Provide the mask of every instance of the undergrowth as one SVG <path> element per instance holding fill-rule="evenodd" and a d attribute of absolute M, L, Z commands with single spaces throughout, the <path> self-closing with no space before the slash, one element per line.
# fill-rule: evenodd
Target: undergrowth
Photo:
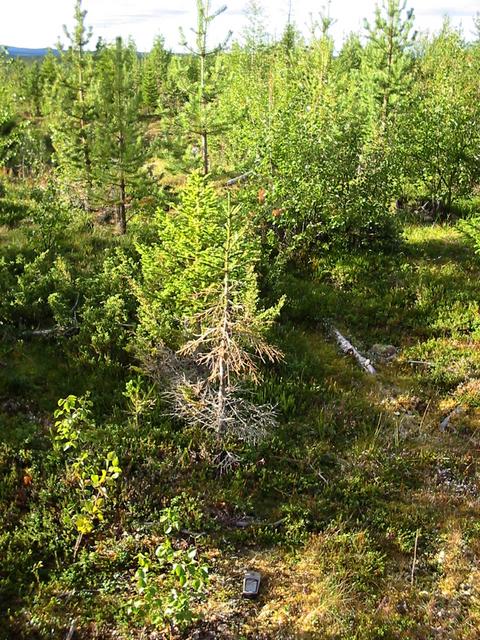
<path fill-rule="evenodd" d="M 129 348 L 134 306 L 111 307 L 118 331 L 99 326 L 95 312 L 102 298 L 116 300 L 129 278 L 112 279 L 113 269 L 135 260 L 135 249 L 126 241 L 110 240 L 101 231 L 58 237 L 56 246 L 39 253 L 36 236 L 4 214 L 0 248 L 2 287 L 11 286 L 9 302 L 1 304 L 0 379 L 0 417 L 3 437 L 0 449 L 1 558 L 0 580 L 3 638 L 64 638 L 73 624 L 78 638 L 190 637 L 235 638 L 314 638 L 351 640 L 452 638 L 466 640 L 477 638 L 480 600 L 477 449 L 480 365 L 478 287 L 480 264 L 466 238 L 452 225 L 408 225 L 399 252 L 391 255 L 361 254 L 319 256 L 312 278 L 285 275 L 277 288 L 288 297 L 274 338 L 284 355 L 252 393 L 259 402 L 277 405 L 279 427 L 256 447 L 231 443 L 239 462 L 228 474 L 221 474 L 210 458 L 216 444 L 195 428 L 186 428 L 165 416 L 165 407 L 138 371 L 134 353 Z M 368 378 L 350 358 L 339 353 L 329 333 L 334 325 L 367 355 L 377 342 L 395 346 L 395 359 L 375 362 L 379 376 Z M 73 457 L 58 447 L 58 421 L 74 414 L 53 417 L 59 399 L 89 393 L 88 413 L 70 425 L 82 444 Z M 241 582 L 245 569 L 261 570 L 264 585 L 256 602 L 241 600 Z M 36 337 L 31 332 L 37 328 L 66 327 L 75 313 L 82 333 Z M 20 256 L 37 256 L 37 271 L 28 278 Z M 460 405 L 444 431 L 439 422 Z M 110 479 L 110 467 L 120 470 Z"/>

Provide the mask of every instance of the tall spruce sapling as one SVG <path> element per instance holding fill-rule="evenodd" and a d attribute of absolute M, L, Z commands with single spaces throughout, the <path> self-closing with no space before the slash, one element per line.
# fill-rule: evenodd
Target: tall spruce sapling
<path fill-rule="evenodd" d="M 380 109 L 381 128 L 385 129 L 389 116 L 394 108 L 408 92 L 413 80 L 412 71 L 414 60 L 412 49 L 417 33 L 413 31 L 414 17 L 413 9 L 406 10 L 406 0 L 383 0 L 382 6 L 376 4 L 374 21 L 371 25 L 366 19 L 365 24 L 368 40 L 364 53 L 363 64 L 364 78 L 374 102 Z"/>
<path fill-rule="evenodd" d="M 95 163 L 94 170 L 97 197 L 101 205 L 115 205 L 117 227 L 119 234 L 125 234 L 127 229 L 127 212 L 136 185 L 140 178 L 140 171 L 146 156 L 144 134 L 139 116 L 140 95 L 135 86 L 133 71 L 136 54 L 133 46 L 124 47 L 121 37 L 117 39 L 115 45 L 104 49 L 99 56 L 97 84 L 97 121 L 94 154 Z"/>
<path fill-rule="evenodd" d="M 94 73 L 92 56 L 86 49 L 92 37 L 92 28 L 86 26 L 86 11 L 82 9 L 82 0 L 75 0 L 74 27 L 71 32 L 64 25 L 64 31 L 69 44 L 65 51 L 59 44 L 61 56 L 55 89 L 52 93 L 51 102 L 52 139 L 55 152 L 55 159 L 63 179 L 69 188 L 74 190 L 81 204 L 86 208 L 90 208 L 93 182 L 92 150 L 93 140 L 93 127 L 95 119 L 95 110 L 94 97 L 91 89 Z"/>
<path fill-rule="evenodd" d="M 197 64 L 197 79 L 195 88 L 185 87 L 188 94 L 188 100 L 185 110 L 185 115 L 189 131 L 200 138 L 203 170 L 203 174 L 207 175 L 210 171 L 210 159 L 209 142 L 210 136 L 220 134 L 228 128 L 228 123 L 216 116 L 220 82 L 223 72 L 220 55 L 225 50 L 232 35 L 230 30 L 224 40 L 212 48 L 209 47 L 208 40 L 211 23 L 228 8 L 225 5 L 213 12 L 210 0 L 197 0 L 197 27 L 192 29 L 195 36 L 195 46 L 190 45 L 182 29 L 180 30 L 181 44 L 194 58 Z"/>
<path fill-rule="evenodd" d="M 280 351 L 269 343 L 266 337 L 280 310 L 283 300 L 270 309 L 261 310 L 255 268 L 259 259 L 259 250 L 248 219 L 241 209 L 221 200 L 212 187 L 195 173 L 186 184 L 177 210 L 161 220 L 160 243 L 152 247 L 141 247 L 143 283 L 138 289 L 140 325 L 142 334 L 157 348 L 147 360 L 150 371 L 169 380 L 169 390 L 166 395 L 175 416 L 187 422 L 213 431 L 221 441 L 230 436 L 251 441 L 258 441 L 275 422 L 274 407 L 254 405 L 245 390 L 245 383 L 260 381 L 260 363 L 273 362 L 282 357 Z"/>
<path fill-rule="evenodd" d="M 168 72 L 170 64 L 172 60 L 172 52 L 165 48 L 165 39 L 160 36 L 155 39 L 152 49 L 142 62 L 141 67 L 141 84 L 142 102 L 145 109 L 149 116 L 157 114 L 161 109 L 161 104 L 164 98 L 163 94 L 166 88 L 168 81 Z"/>
<path fill-rule="evenodd" d="M 242 37 L 246 50 L 251 53 L 255 53 L 260 51 L 268 45 L 270 37 L 265 27 L 266 17 L 263 5 L 259 0 L 248 0 L 244 13 L 246 20 L 246 24 L 242 33 Z"/>
<path fill-rule="evenodd" d="M 40 64 L 39 79 L 41 86 L 41 116 L 45 117 L 45 121 L 50 127 L 50 121 L 56 113 L 55 97 L 57 90 L 57 79 L 61 70 L 61 62 L 51 49 L 43 58 Z"/>

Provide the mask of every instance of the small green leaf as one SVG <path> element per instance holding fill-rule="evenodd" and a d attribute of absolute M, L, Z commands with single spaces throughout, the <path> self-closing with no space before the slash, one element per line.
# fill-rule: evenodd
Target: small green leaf
<path fill-rule="evenodd" d="M 94 528 L 92 520 L 88 516 L 80 514 L 75 519 L 75 524 L 77 529 L 79 533 L 83 534 L 87 534 L 91 532 Z"/>

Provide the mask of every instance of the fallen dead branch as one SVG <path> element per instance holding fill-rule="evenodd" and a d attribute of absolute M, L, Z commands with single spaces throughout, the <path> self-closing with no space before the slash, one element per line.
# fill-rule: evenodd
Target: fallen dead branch
<path fill-rule="evenodd" d="M 65 640 L 72 640 L 75 633 L 76 628 L 76 624 L 75 620 L 72 620 Z"/>
<path fill-rule="evenodd" d="M 71 310 L 72 318 L 72 322 L 71 326 L 67 327 L 56 326 L 51 328 L 46 329 L 26 330 L 21 333 L 22 337 L 27 337 L 54 338 L 61 337 L 68 338 L 76 335 L 79 333 L 79 329 L 77 317 L 77 313 L 76 313 L 80 297 L 80 294 L 77 294 L 74 304 Z"/>
<path fill-rule="evenodd" d="M 233 186 L 237 184 L 245 182 L 252 174 L 254 172 L 250 171 L 246 173 L 231 179 L 226 182 L 226 186 L 229 187 Z"/>
<path fill-rule="evenodd" d="M 463 413 L 463 407 L 459 406 L 457 406 L 442 420 L 439 426 L 441 431 L 445 431 L 448 427 L 450 423 L 450 422 L 454 417 Z"/>
<path fill-rule="evenodd" d="M 21 332 L 22 337 L 29 337 L 52 338 L 63 337 L 67 338 L 78 334 L 79 330 L 78 326 L 73 326 L 65 328 L 60 327 L 56 327 L 45 329 L 29 330 Z"/>
<path fill-rule="evenodd" d="M 287 517 L 284 517 L 278 520 L 272 522 L 257 520 L 253 518 L 249 517 L 246 517 L 238 519 L 232 521 L 231 524 L 234 528 L 246 529 L 250 527 L 277 527 L 284 523 L 287 519 Z"/>
<path fill-rule="evenodd" d="M 376 375 L 376 370 L 372 365 L 370 360 L 362 355 L 336 328 L 332 328 L 332 332 L 340 348 L 343 353 L 351 355 L 355 358 L 362 369 L 371 375 Z"/>
<path fill-rule="evenodd" d="M 415 360 L 406 360 L 405 362 L 408 364 L 412 365 L 416 365 L 431 366 L 431 367 L 435 366 L 435 363 L 427 361 Z"/>
<path fill-rule="evenodd" d="M 417 564 L 418 544 L 420 533 L 419 529 L 416 532 L 414 550 L 414 554 L 412 563 L 411 574 L 411 578 L 410 580 L 412 588 L 414 586 L 415 578 L 415 572 Z"/>

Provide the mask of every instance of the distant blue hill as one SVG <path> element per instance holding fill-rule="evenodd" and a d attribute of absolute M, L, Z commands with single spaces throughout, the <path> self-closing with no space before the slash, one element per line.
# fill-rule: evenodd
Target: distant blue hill
<path fill-rule="evenodd" d="M 43 57 L 47 55 L 50 50 L 55 55 L 59 55 L 59 53 L 56 49 L 46 48 L 37 48 L 39 49 L 17 47 L 5 46 L 5 48 L 9 55 L 13 57 L 31 58 L 38 57 Z"/>

